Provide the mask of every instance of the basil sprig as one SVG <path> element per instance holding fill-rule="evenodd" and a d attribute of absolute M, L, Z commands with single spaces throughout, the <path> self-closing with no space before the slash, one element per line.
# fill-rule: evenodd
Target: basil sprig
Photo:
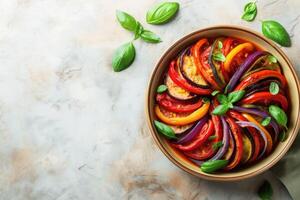
<path fill-rule="evenodd" d="M 157 128 L 158 132 L 171 139 L 175 139 L 177 138 L 173 129 L 169 126 L 161 122 L 154 120 L 155 127 Z"/>
<path fill-rule="evenodd" d="M 215 96 L 219 93 L 221 92 L 217 90 L 215 90 L 210 94 L 213 96 Z"/>
<path fill-rule="evenodd" d="M 258 192 L 257 193 L 261 200 L 270 200 L 272 199 L 273 191 L 271 184 L 266 180 L 265 180 L 258 190 Z"/>
<path fill-rule="evenodd" d="M 213 143 L 212 148 L 214 149 L 212 150 L 216 150 L 224 145 L 223 144 L 223 143 L 224 142 L 221 141 Z"/>
<path fill-rule="evenodd" d="M 286 113 L 279 107 L 275 105 L 270 105 L 269 108 L 269 112 L 271 115 L 277 122 L 279 124 L 287 129 L 287 121 L 288 121 Z"/>
<path fill-rule="evenodd" d="M 275 82 L 271 82 L 269 88 L 269 92 L 273 95 L 275 95 L 279 93 L 279 85 Z"/>
<path fill-rule="evenodd" d="M 134 33 L 134 40 L 141 38 L 143 41 L 151 43 L 156 43 L 161 42 L 161 40 L 159 36 L 152 32 L 148 30 L 145 30 L 141 23 L 138 21 L 131 15 L 125 12 L 118 10 L 116 12 L 116 16 L 118 21 L 123 28 L 130 31 Z M 131 65 L 134 60 L 135 56 L 135 49 L 132 41 L 119 47 L 115 52 L 112 61 L 113 70 L 116 72 L 119 72 L 127 68 Z"/>
<path fill-rule="evenodd" d="M 251 2 L 247 3 L 244 7 L 244 12 L 241 18 L 246 21 L 253 21 L 255 18 L 257 14 L 257 9 L 256 2 Z"/>
<path fill-rule="evenodd" d="M 270 39 L 276 42 L 282 46 L 286 47 L 290 47 L 291 46 L 291 42 L 290 37 L 287 31 L 286 30 L 279 22 L 271 20 L 267 20 L 262 22 L 262 31 L 265 36 Z"/>
<path fill-rule="evenodd" d="M 116 50 L 113 56 L 113 60 L 112 63 L 113 69 L 115 72 L 119 72 L 129 67 L 134 60 L 135 56 L 135 50 L 134 46 L 132 42 L 130 42 L 122 45 Z"/>
<path fill-rule="evenodd" d="M 241 91 L 235 91 L 228 94 L 228 96 L 227 96 L 223 94 L 219 94 L 218 93 L 217 98 L 219 102 L 221 104 L 217 106 L 212 112 L 212 114 L 217 115 L 223 115 L 231 108 L 233 108 L 233 103 L 235 103 L 239 101 L 245 94 L 245 91 L 243 90 L 239 90 Z"/>
<path fill-rule="evenodd" d="M 267 58 L 270 63 L 277 63 L 277 58 L 275 56 L 271 55 L 270 54 Z"/>
<path fill-rule="evenodd" d="M 179 9 L 179 3 L 175 2 L 163 2 L 153 7 L 147 12 L 146 19 L 147 23 L 156 25 L 163 24 L 168 22 L 175 16 Z"/>

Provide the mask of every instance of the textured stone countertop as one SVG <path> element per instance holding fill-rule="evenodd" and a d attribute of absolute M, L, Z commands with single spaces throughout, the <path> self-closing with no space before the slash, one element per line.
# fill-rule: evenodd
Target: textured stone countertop
<path fill-rule="evenodd" d="M 172 22 L 162 26 L 149 25 L 145 23 L 145 14 L 148 8 L 158 1 L 144 0 L 1 0 L 0 4 L 0 178 L 0 200 L 88 200 L 111 199 L 235 199 L 258 199 L 255 191 L 263 179 L 268 179 L 273 185 L 275 199 L 289 199 L 288 194 L 284 188 L 270 172 L 245 181 L 229 183 L 220 183 L 205 181 L 187 174 L 172 164 L 159 150 L 154 143 L 146 126 L 144 113 L 145 93 L 151 72 L 162 53 L 174 42 L 190 32 L 209 26 L 221 24 L 239 25 L 260 31 L 260 19 L 274 19 L 280 21 L 290 33 L 293 44 L 291 48 L 283 48 L 297 68 L 299 75 L 300 53 L 299 35 L 300 29 L 300 0 L 258 0 L 258 15 L 254 22 L 250 23 L 240 20 L 243 6 L 247 1 L 233 0 L 182 0 L 179 14 Z M 111 58 L 114 50 L 121 44 L 131 40 L 132 35 L 118 24 L 115 18 L 115 9 L 127 11 L 143 23 L 145 27 L 159 34 L 164 41 L 158 44 L 148 44 L 139 40 L 135 42 L 137 54 L 134 64 L 128 69 L 120 73 L 114 73 L 111 68 Z"/>

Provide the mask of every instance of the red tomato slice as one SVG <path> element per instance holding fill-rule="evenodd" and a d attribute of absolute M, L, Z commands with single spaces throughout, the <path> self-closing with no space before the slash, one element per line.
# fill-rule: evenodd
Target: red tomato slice
<path fill-rule="evenodd" d="M 205 143 L 196 149 L 192 151 L 190 151 L 184 152 L 185 155 L 196 160 L 204 160 L 209 158 L 212 157 L 215 151 L 213 150 L 212 146 L 214 142 L 212 141 L 206 141 Z"/>
<path fill-rule="evenodd" d="M 181 101 L 174 99 L 167 94 L 165 93 L 161 94 L 157 94 L 156 99 L 159 105 L 170 111 L 178 113 L 191 112 L 192 112 L 201 107 L 203 103 L 201 99 L 194 103 L 185 103 Z"/>

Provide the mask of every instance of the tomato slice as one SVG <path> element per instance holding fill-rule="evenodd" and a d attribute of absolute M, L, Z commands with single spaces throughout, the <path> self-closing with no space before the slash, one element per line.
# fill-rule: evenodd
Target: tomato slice
<path fill-rule="evenodd" d="M 156 99 L 159 105 L 170 111 L 178 113 L 190 112 L 194 111 L 202 106 L 203 102 L 200 98 L 197 102 L 193 103 L 184 103 L 181 101 L 174 99 L 167 94 L 165 93 L 162 94 L 157 94 Z"/>
<path fill-rule="evenodd" d="M 212 72 L 208 64 L 208 58 L 210 50 L 210 48 L 207 48 L 203 53 L 203 47 L 207 45 L 208 44 L 208 40 L 206 39 L 200 39 L 192 49 L 192 54 L 194 58 L 195 63 L 200 73 L 205 80 L 215 89 L 220 89 L 220 88 L 214 79 Z M 204 55 L 205 57 L 206 59 L 204 59 Z M 204 63 L 205 65 L 205 66 L 203 65 Z M 205 62 L 203 61 L 205 60 Z"/>
<path fill-rule="evenodd" d="M 196 94 L 204 95 L 208 95 L 212 92 L 211 91 L 210 89 L 205 89 L 198 87 L 194 86 L 187 82 L 187 80 L 182 77 L 179 73 L 178 71 L 178 67 L 175 61 L 172 61 L 170 64 L 169 71 L 168 69 L 168 74 L 172 80 L 173 81 L 179 86 L 185 89 L 186 90 Z"/>
<path fill-rule="evenodd" d="M 254 149 L 253 154 L 249 161 L 249 162 L 253 162 L 256 161 L 257 157 L 258 157 L 260 152 L 263 147 L 263 141 L 261 137 L 255 128 L 251 127 L 247 127 L 248 132 L 250 133 L 252 138 L 254 142 Z M 229 112 L 228 110 L 228 115 L 235 119 L 239 121 L 249 121 L 244 116 L 237 112 L 232 110 L 230 110 Z"/>
<path fill-rule="evenodd" d="M 174 144 L 173 146 L 183 151 L 191 151 L 197 148 L 206 142 L 209 137 L 210 136 L 212 135 L 214 131 L 214 127 L 212 121 L 213 120 L 209 120 L 202 128 L 198 135 L 190 142 L 189 142 L 185 144 Z"/>
<path fill-rule="evenodd" d="M 288 102 L 286 98 L 286 97 L 279 93 L 275 95 L 274 95 L 269 92 L 257 92 L 241 100 L 241 103 L 244 104 L 251 104 L 260 103 L 265 105 L 269 105 L 271 102 L 274 103 L 279 103 L 282 108 L 286 111 L 287 111 L 288 107 Z"/>
<path fill-rule="evenodd" d="M 235 141 L 235 148 L 234 157 L 231 161 L 224 169 L 225 170 L 230 170 L 236 167 L 241 161 L 243 153 L 243 143 L 241 129 L 235 122 L 233 118 L 229 117 L 226 117 L 226 121 L 227 121 L 229 125 Z"/>
<path fill-rule="evenodd" d="M 188 151 L 184 152 L 185 155 L 196 160 L 204 160 L 209 158 L 213 156 L 214 152 L 215 152 L 212 147 L 213 143 L 213 141 L 206 141 L 205 143 L 196 149 L 192 151 Z"/>

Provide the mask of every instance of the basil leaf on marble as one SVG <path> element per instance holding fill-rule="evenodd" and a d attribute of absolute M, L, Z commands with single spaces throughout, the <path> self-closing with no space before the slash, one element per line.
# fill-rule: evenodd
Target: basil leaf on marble
<path fill-rule="evenodd" d="M 147 12 L 146 19 L 147 23 L 156 25 L 163 24 L 168 22 L 175 16 L 179 9 L 179 3 L 175 2 L 163 2 L 153 7 Z"/>
<path fill-rule="evenodd" d="M 249 22 L 254 20 L 257 14 L 257 9 L 256 2 L 250 2 L 246 4 L 244 8 L 244 12 L 241 18 L 244 19 L 244 20 Z"/>
<path fill-rule="evenodd" d="M 134 32 L 134 40 L 139 39 L 137 38 L 141 37 L 141 35 L 144 30 L 143 26 L 139 23 L 141 22 L 137 22 L 137 24 L 136 28 Z"/>
<path fill-rule="evenodd" d="M 258 192 L 257 193 L 261 200 L 270 200 L 272 199 L 273 191 L 271 184 L 266 180 L 265 180 L 263 184 L 262 184 L 258 190 Z"/>
<path fill-rule="evenodd" d="M 113 69 L 115 72 L 119 72 L 127 68 L 131 65 L 134 60 L 135 56 L 135 50 L 134 46 L 132 42 L 130 42 L 122 45 L 116 50 L 113 56 L 112 63 Z"/>
<path fill-rule="evenodd" d="M 157 128 L 158 132 L 171 139 L 173 139 L 177 138 L 173 129 L 167 125 L 161 122 L 154 120 L 155 127 Z"/>
<path fill-rule="evenodd" d="M 161 42 L 161 40 L 159 36 L 152 32 L 148 30 L 144 30 L 141 34 L 141 39 L 147 42 L 152 43 L 157 43 Z"/>
<path fill-rule="evenodd" d="M 132 32 L 135 32 L 137 28 L 138 24 L 138 23 L 135 19 L 134 17 L 127 13 L 119 10 L 117 10 L 116 13 L 117 19 L 123 28 L 124 28 Z"/>
<path fill-rule="evenodd" d="M 157 89 L 157 93 L 162 93 L 168 89 L 167 86 L 162 84 L 163 85 L 160 85 Z"/>
<path fill-rule="evenodd" d="M 278 22 L 272 20 L 262 21 L 262 33 L 268 38 L 274 41 L 282 46 L 286 47 L 290 47 L 291 45 L 291 40 L 289 35 L 285 28 Z"/>
<path fill-rule="evenodd" d="M 287 129 L 287 121 L 288 121 L 286 113 L 279 107 L 275 105 L 270 105 L 269 108 L 269 112 L 272 116 L 277 122 L 279 124 L 283 126 Z"/>
<path fill-rule="evenodd" d="M 269 88 L 269 92 L 273 95 L 275 95 L 279 93 L 279 85 L 275 82 L 271 82 Z"/>

